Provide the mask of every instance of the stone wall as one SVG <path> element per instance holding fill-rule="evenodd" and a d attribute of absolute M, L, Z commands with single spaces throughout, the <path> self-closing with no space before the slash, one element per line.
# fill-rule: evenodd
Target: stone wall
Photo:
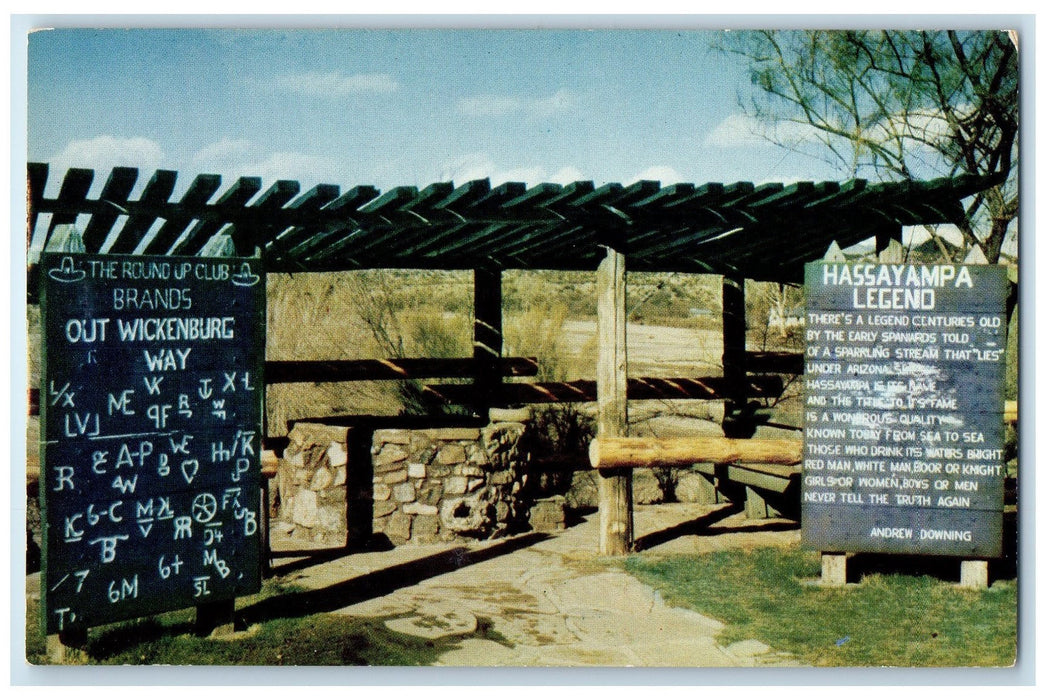
<path fill-rule="evenodd" d="M 383 428 L 367 430 L 298 422 L 289 433 L 289 443 L 279 464 L 277 482 L 279 510 L 276 526 L 285 534 L 323 544 L 345 545 L 385 539 L 395 545 L 493 537 L 525 528 L 530 505 L 525 495 L 529 459 L 527 422 L 494 422 L 484 427 L 452 427 L 421 429 Z"/>
<path fill-rule="evenodd" d="M 348 543 L 347 493 L 348 457 L 348 428 L 310 423 L 296 423 L 288 435 L 289 443 L 278 466 L 276 485 L 279 508 L 276 527 L 286 533 L 321 544 L 344 545 Z"/>
<path fill-rule="evenodd" d="M 423 430 L 376 430 L 373 436 L 373 532 L 383 534 L 393 543 L 446 541 L 464 538 L 489 538 L 524 528 L 529 504 L 523 496 L 530 456 L 526 448 L 526 428 L 523 422 L 494 423 L 483 428 L 443 428 Z"/>

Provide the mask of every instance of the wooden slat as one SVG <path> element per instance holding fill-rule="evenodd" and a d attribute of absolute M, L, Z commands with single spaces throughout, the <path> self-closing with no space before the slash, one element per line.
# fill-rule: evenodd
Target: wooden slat
<path fill-rule="evenodd" d="M 440 209 L 449 209 L 456 212 L 467 208 L 490 193 L 490 179 L 480 179 L 467 182 L 457 188 L 444 199 L 434 206 Z"/>
<path fill-rule="evenodd" d="M 404 186 L 395 188 L 386 192 L 371 202 L 360 208 L 360 211 L 364 213 L 373 213 L 380 214 L 388 210 L 394 210 L 401 207 L 418 196 L 418 188 L 411 186 Z"/>
<path fill-rule="evenodd" d="M 117 167 L 111 171 L 100 196 L 101 201 L 110 205 L 107 209 L 94 213 L 83 233 L 85 248 L 89 251 L 99 251 L 109 234 L 118 217 L 127 213 L 125 206 L 129 196 L 137 180 L 139 172 L 137 168 Z"/>
<path fill-rule="evenodd" d="M 520 207 L 542 207 L 545 203 L 553 200 L 562 192 L 563 188 L 561 185 L 554 183 L 542 183 L 532 187 L 518 197 L 508 201 L 502 205 L 504 209 L 510 209 Z"/>
<path fill-rule="evenodd" d="M 302 228 L 307 232 L 299 241 L 284 254 L 291 259 L 302 259 L 321 253 L 354 226 L 356 222 L 351 218 L 361 206 L 379 196 L 379 190 L 371 186 L 357 186 L 337 198 L 322 208 L 324 218 L 332 217 L 334 221 L 325 224 L 320 228 Z"/>
<path fill-rule="evenodd" d="M 760 464 L 725 464 L 697 463 L 695 467 L 696 471 L 721 481 L 726 481 L 762 489 L 778 493 L 783 493 L 795 485 L 802 469 L 798 466 Z"/>
<path fill-rule="evenodd" d="M 693 195 L 695 191 L 695 185 L 688 183 L 679 183 L 663 187 L 646 198 L 633 203 L 630 207 L 634 210 L 651 210 L 663 207 L 682 200 Z"/>
<path fill-rule="evenodd" d="M 314 382 L 334 382 L 419 379 L 426 378 L 468 378 L 476 375 L 477 367 L 474 358 L 398 358 L 331 361 L 267 361 L 265 367 L 265 380 L 267 384 Z M 538 370 L 537 358 L 515 357 L 503 357 L 494 362 L 495 368 L 502 376 L 519 377 L 536 375 Z"/>
<path fill-rule="evenodd" d="M 249 207 L 244 210 L 246 222 L 236 224 L 230 232 L 238 252 L 242 255 L 252 255 L 256 246 L 265 244 L 270 234 L 284 230 L 286 225 L 279 216 L 285 205 L 300 192 L 300 183 L 292 180 L 278 180 L 271 186 Z"/>
<path fill-rule="evenodd" d="M 193 255 L 198 253 L 212 236 L 220 231 L 226 224 L 225 218 L 231 218 L 244 207 L 247 203 L 261 188 L 261 179 L 257 177 L 240 177 L 215 203 L 214 207 L 216 211 L 223 218 L 211 218 L 199 220 L 177 246 L 175 254 L 180 255 Z"/>
<path fill-rule="evenodd" d="M 89 169 L 71 168 L 67 172 L 64 178 L 54 207 L 56 211 L 52 217 L 48 233 L 48 238 L 57 225 L 75 223 L 93 180 L 94 171 Z"/>
<path fill-rule="evenodd" d="M 108 252 L 115 254 L 121 254 L 132 253 L 140 243 L 143 237 L 158 218 L 155 213 L 143 213 L 130 216 L 125 223 Z M 176 183 L 177 172 L 168 170 L 156 170 L 146 185 L 138 202 L 146 211 L 155 210 L 158 206 L 167 202 L 172 194 Z"/>
<path fill-rule="evenodd" d="M 628 378 L 628 400 L 682 399 L 721 400 L 726 398 L 731 386 L 721 377 L 693 378 Z M 506 383 L 501 388 L 500 401 L 505 404 L 531 404 L 573 402 L 592 402 L 596 400 L 596 383 L 592 380 L 575 380 L 567 382 Z M 749 376 L 746 381 L 746 395 L 754 398 L 779 396 L 784 386 L 780 376 L 766 376 Z M 451 404 L 466 404 L 470 402 L 471 386 L 439 384 L 426 386 L 426 392 Z"/>
<path fill-rule="evenodd" d="M 147 244 L 143 252 L 148 255 L 169 253 L 171 247 L 181 235 L 192 220 L 199 217 L 193 214 L 208 202 L 213 194 L 220 188 L 221 178 L 218 174 L 200 174 L 194 180 L 178 204 L 179 215 L 169 217 L 157 232 L 153 239 Z"/>
<path fill-rule="evenodd" d="M 31 247 L 33 233 L 34 233 L 48 177 L 49 166 L 44 163 L 29 163 L 27 167 L 27 185 L 28 191 L 27 198 L 28 216 L 27 239 L 27 250 Z"/>

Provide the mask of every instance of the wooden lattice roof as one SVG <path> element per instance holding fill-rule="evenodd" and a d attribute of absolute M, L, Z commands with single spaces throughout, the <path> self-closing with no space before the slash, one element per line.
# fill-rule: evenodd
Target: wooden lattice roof
<path fill-rule="evenodd" d="M 600 247 L 608 244 L 626 253 L 630 270 L 716 273 L 779 281 L 801 281 L 802 263 L 820 258 L 833 240 L 846 247 L 875 236 L 896 235 L 901 226 L 961 222 L 964 216 L 960 200 L 990 186 L 989 180 L 970 176 L 915 182 L 868 183 L 864 180 L 838 182 L 676 184 L 663 187 L 652 181 L 599 186 L 587 181 L 532 186 L 511 182 L 492 187 L 488 180 L 400 187 L 383 192 L 365 184 L 343 191 L 338 185 L 320 184 L 301 194 L 299 182 L 281 179 L 263 191 L 260 177 L 240 177 L 223 191 L 220 175 L 198 174 L 181 197 L 172 202 L 177 172 L 157 169 L 134 200 L 129 198 L 140 175 L 136 168 L 114 167 L 96 199 L 88 199 L 94 170 L 68 169 L 54 198 L 43 196 L 49 175 L 48 164 L 29 163 L 29 238 L 34 251 L 43 247 L 57 225 L 78 222 L 87 252 L 198 256 L 214 235 L 229 234 L 239 254 L 249 255 L 260 249 L 268 272 L 326 271 L 377 268 L 453 269 L 595 269 L 604 254 Z M 44 214 L 51 214 L 45 230 L 35 231 Z"/>

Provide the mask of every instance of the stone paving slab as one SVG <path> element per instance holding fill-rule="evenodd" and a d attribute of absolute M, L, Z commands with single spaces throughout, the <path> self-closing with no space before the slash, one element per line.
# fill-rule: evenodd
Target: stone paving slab
<path fill-rule="evenodd" d="M 415 577 L 381 596 L 344 607 L 337 613 L 361 616 L 392 617 L 386 624 L 392 629 L 426 638 L 474 632 L 477 618 L 489 621 L 493 639 L 463 638 L 459 647 L 440 656 L 438 666 L 583 666 L 738 667 L 797 665 L 790 656 L 778 653 L 754 639 L 722 647 L 715 639 L 724 627 L 723 623 L 693 611 L 666 605 L 658 592 L 617 568 L 595 552 L 598 525 L 594 515 L 583 523 L 541 539 L 492 541 L 464 548 L 459 544 L 407 546 L 388 551 L 354 554 L 298 570 L 290 577 L 295 585 L 317 589 L 395 567 L 412 567 Z M 636 508 L 637 536 L 664 530 L 705 515 L 716 506 L 675 504 Z M 685 534 L 658 545 L 672 552 L 682 546 L 677 542 L 693 536 Z M 417 576 L 417 567 L 434 561 L 433 574 Z M 725 524 L 724 535 L 748 529 Z M 786 542 L 795 534 L 787 532 L 770 533 Z"/>

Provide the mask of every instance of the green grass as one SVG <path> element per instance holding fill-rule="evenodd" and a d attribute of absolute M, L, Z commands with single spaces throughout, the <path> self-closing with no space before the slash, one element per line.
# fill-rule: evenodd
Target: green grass
<path fill-rule="evenodd" d="M 859 585 L 837 590 L 809 584 L 821 574 L 817 553 L 767 548 L 752 551 L 730 550 L 700 556 L 630 557 L 625 564 L 627 570 L 663 593 L 667 602 L 706 614 L 728 624 L 719 641 L 724 644 L 755 638 L 778 650 L 794 654 L 802 662 L 816 666 L 985 667 L 1013 665 L 1016 653 L 1017 582 L 997 581 L 987 591 L 966 590 L 935 577 L 873 574 L 865 577 Z"/>
<path fill-rule="evenodd" d="M 507 645 L 506 639 L 494 631 L 490 620 L 477 618 L 477 630 L 472 635 L 452 636 L 430 640 L 394 632 L 383 624 L 389 617 L 361 617 L 327 614 L 271 619 L 225 638 L 200 637 L 193 633 L 194 610 L 184 610 L 92 629 L 80 663 L 90 665 L 203 665 L 330 666 L 347 665 L 424 666 L 433 664 L 443 653 L 458 648 L 465 637 L 482 638 Z M 34 664 L 47 664 L 46 641 L 39 629 L 39 607 L 37 601 L 27 601 L 27 660 Z M 260 595 L 239 601 L 238 608 L 277 594 L 286 595 L 290 590 L 269 582 Z"/>

